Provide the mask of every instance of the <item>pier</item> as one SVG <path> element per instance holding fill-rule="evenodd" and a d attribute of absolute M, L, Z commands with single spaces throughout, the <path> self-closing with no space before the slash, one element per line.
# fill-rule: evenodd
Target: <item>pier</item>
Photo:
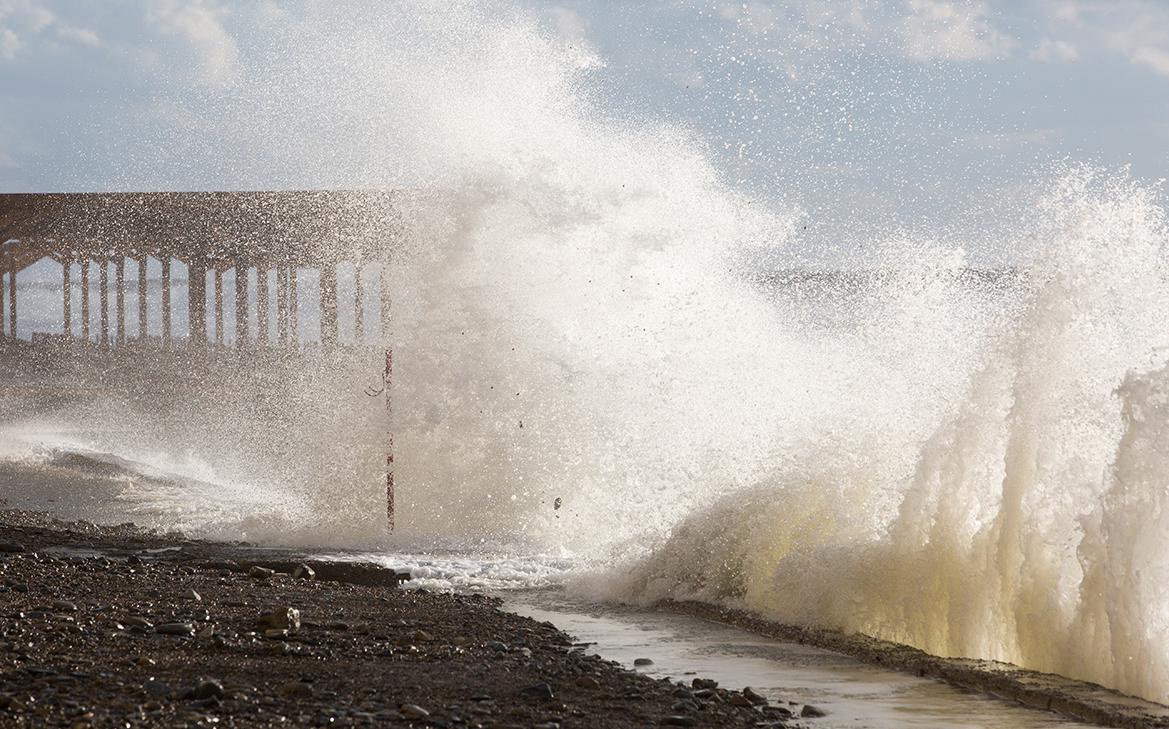
<path fill-rule="evenodd" d="M 403 230 L 395 207 L 396 193 L 367 191 L 283 191 L 275 192 L 205 192 L 0 194 L 0 392 L 14 411 L 69 407 L 99 391 L 156 418 L 170 416 L 174 430 L 191 427 L 190 406 L 199 395 L 273 419 L 298 417 L 288 383 L 314 376 L 333 383 L 330 399 L 318 404 L 347 417 L 377 397 L 388 427 L 391 408 L 390 300 L 387 269 Z M 22 320 L 21 279 L 36 265 L 40 315 Z M 394 528 L 393 432 L 384 432 L 387 525 Z M 45 293 L 60 298 L 60 318 L 46 317 Z M 175 326 L 175 295 L 186 301 L 183 327 Z M 45 282 L 46 259 L 59 267 L 59 284 Z M 345 311 L 351 330 L 340 332 L 340 312 Z M 303 337 L 310 315 L 320 329 Z M 347 287 L 338 287 L 343 268 Z M 366 308 L 376 300 L 379 312 Z"/>
<path fill-rule="evenodd" d="M 366 338 L 364 302 L 366 285 L 386 278 L 379 274 L 389 260 L 393 240 L 401 233 L 394 211 L 394 192 L 279 192 L 95 193 L 0 194 L 0 338 L 12 345 L 17 340 L 21 303 L 17 285 L 22 272 L 48 258 L 61 266 L 62 315 L 58 332 L 38 332 L 26 339 L 86 344 L 103 350 L 149 341 L 147 322 L 155 312 L 162 314 L 160 329 L 154 338 L 165 347 L 225 347 L 225 299 L 233 302 L 234 347 L 298 347 L 298 295 L 306 283 L 297 276 L 306 269 L 315 270 L 319 296 L 319 341 L 323 349 L 338 346 L 338 311 L 351 306 L 354 342 Z M 187 325 L 184 332 L 175 332 L 171 297 L 176 285 L 171 273 L 177 261 L 186 269 Z M 346 301 L 339 300 L 337 282 L 340 265 L 353 268 L 353 293 Z M 388 332 L 390 297 L 384 286 L 379 293 L 381 332 Z M 135 328 L 127 327 L 127 301 L 132 291 L 136 300 Z M 161 270 L 161 285 L 149 287 L 147 271 L 151 266 Z M 234 283 L 225 291 L 225 274 L 231 272 Z"/>

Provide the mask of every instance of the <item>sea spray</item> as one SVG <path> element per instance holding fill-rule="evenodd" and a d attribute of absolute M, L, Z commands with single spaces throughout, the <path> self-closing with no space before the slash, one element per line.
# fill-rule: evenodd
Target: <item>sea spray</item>
<path fill-rule="evenodd" d="M 1163 701 L 1169 697 L 1164 678 L 1169 662 L 1161 632 L 1166 620 L 1161 577 L 1166 566 L 1161 533 L 1165 420 L 1162 371 L 1153 368 L 1166 342 L 1162 313 L 1169 304 L 1164 255 L 1166 218 L 1157 193 L 1120 175 L 1075 168 L 1058 177 L 1037 205 L 1018 287 L 1005 295 L 1018 313 L 989 327 L 982 356 L 970 360 L 968 385 L 935 429 L 905 451 L 871 455 L 878 463 L 912 462 L 902 475 L 875 467 L 866 474 L 851 467 L 858 455 L 847 448 L 822 462 L 816 481 L 797 470 L 728 497 L 713 509 L 689 514 L 665 545 L 630 571 L 618 592 L 634 598 L 691 597 L 742 605 L 782 621 L 830 626 L 916 645 L 934 654 L 992 658 L 1097 682 Z M 893 492 L 897 507 L 885 512 L 877 505 Z M 876 531 L 859 514 L 876 515 Z M 944 337 L 945 329 L 917 334 Z"/>
<path fill-rule="evenodd" d="M 379 370 L 368 362 L 289 363 L 188 383 L 190 410 L 115 400 L 54 414 L 81 431 L 118 425 L 84 447 L 123 464 L 114 478 L 142 484 L 156 453 L 198 452 L 217 474 L 202 480 L 238 487 L 237 508 L 207 508 L 200 491 L 167 490 L 155 515 L 192 533 L 287 543 L 397 548 L 421 542 L 452 548 L 484 544 L 570 555 L 590 574 L 574 583 L 584 593 L 628 600 L 687 597 L 744 606 L 777 619 L 863 631 L 940 653 L 1000 658 L 1166 699 L 1159 496 L 1164 427 L 1156 353 L 1165 343 L 1164 214 L 1156 193 L 1122 177 L 1078 168 L 1038 180 L 1031 214 L 1014 222 L 1017 269 L 1003 273 L 972 273 L 961 237 L 901 231 L 854 235 L 871 257 L 848 272 L 792 271 L 769 290 L 744 261 L 780 261 L 801 217 L 729 188 L 698 135 L 680 126 L 616 118 L 601 111 L 591 74 L 601 60 L 587 48 L 553 37 L 523 12 L 498 4 L 460 2 L 441 9 L 427 4 L 394 4 L 376 27 L 357 23 L 343 7 L 315 5 L 243 60 L 238 86 L 202 101 L 202 119 L 161 132 L 147 171 L 128 156 L 122 187 L 156 186 L 158 161 L 220 155 L 256 186 L 411 187 L 401 201 L 402 239 L 378 242 L 392 252 L 393 332 L 400 533 L 384 534 L 378 475 L 385 424 L 364 392 Z M 78 445 L 47 438 L 48 456 L 19 456 L 39 469 Z M 117 494 L 148 507 L 152 489 L 137 487 Z"/>

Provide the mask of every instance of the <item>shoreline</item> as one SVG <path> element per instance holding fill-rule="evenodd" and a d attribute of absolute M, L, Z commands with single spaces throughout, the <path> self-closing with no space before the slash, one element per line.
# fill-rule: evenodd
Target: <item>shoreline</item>
<path fill-rule="evenodd" d="M 768 704 L 749 693 L 655 680 L 588 653 L 558 628 L 500 610 L 495 597 L 397 589 L 399 575 L 387 569 L 316 560 L 312 579 L 275 569 L 300 563 L 239 544 L 219 544 L 148 532 L 131 525 L 103 527 L 83 522 L 62 523 L 38 512 L 0 510 L 0 727 L 65 726 L 75 729 L 108 726 L 326 726 L 559 727 L 728 726 L 799 726 L 800 705 Z"/>
<path fill-rule="evenodd" d="M 843 654 L 871 664 L 921 677 L 930 678 L 970 691 L 998 697 L 1035 710 L 1051 712 L 1069 720 L 1122 729 L 1149 729 L 1169 727 L 1169 706 L 1124 694 L 1099 685 L 990 660 L 938 657 L 910 646 L 858 634 L 847 634 L 836 630 L 779 623 L 742 610 L 731 609 L 694 601 L 662 601 L 654 605 L 655 609 L 687 615 L 781 641 L 808 645 Z"/>

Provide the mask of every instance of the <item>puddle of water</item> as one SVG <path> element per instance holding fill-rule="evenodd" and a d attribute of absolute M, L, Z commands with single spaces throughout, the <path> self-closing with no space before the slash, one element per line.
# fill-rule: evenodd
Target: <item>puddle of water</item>
<path fill-rule="evenodd" d="M 773 701 L 813 704 L 829 713 L 825 718 L 800 720 L 801 724 L 819 729 L 898 729 L 904 727 L 968 729 L 1039 729 L 1046 728 L 1075 729 L 1089 726 L 991 697 L 972 693 L 929 679 L 924 679 L 870 665 L 844 655 L 804 645 L 780 642 L 694 617 L 574 602 L 555 592 L 530 592 L 506 595 L 505 610 L 551 623 L 580 640 L 596 644 L 585 649 L 633 669 L 635 658 L 651 658 L 654 664 L 636 669 L 649 675 L 687 681 L 696 675 L 717 680 L 722 687 L 740 689 L 748 685 Z"/>

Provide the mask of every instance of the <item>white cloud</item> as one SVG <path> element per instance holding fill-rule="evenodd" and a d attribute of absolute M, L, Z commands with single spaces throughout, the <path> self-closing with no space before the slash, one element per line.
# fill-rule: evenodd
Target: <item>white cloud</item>
<path fill-rule="evenodd" d="M 545 11 L 551 19 L 553 25 L 561 36 L 572 41 L 583 41 L 587 40 L 589 29 L 588 23 L 576 12 L 572 9 L 560 6 L 553 6 Z"/>
<path fill-rule="evenodd" d="M 8 28 L 4 27 L 0 27 L 0 59 L 9 60 L 13 60 L 22 46 L 22 42 L 15 32 Z"/>
<path fill-rule="evenodd" d="M 1051 0 L 1048 4 L 1053 21 L 1064 24 L 1064 28 L 1078 32 L 1086 43 L 1091 43 L 1108 51 L 1122 55 L 1135 65 L 1146 68 L 1160 75 L 1169 77 L 1169 6 L 1150 0 L 1076 0 Z"/>
<path fill-rule="evenodd" d="M 213 88 L 226 88 L 234 85 L 241 77 L 240 53 L 234 39 L 221 23 L 220 18 L 227 13 L 221 6 L 200 0 L 170 0 L 152 4 L 146 19 L 164 34 L 175 36 L 185 40 L 194 57 L 195 64 L 193 79 L 197 84 Z"/>
<path fill-rule="evenodd" d="M 100 39 L 94 31 L 62 22 L 53 11 L 37 0 L 0 0 L 0 59 L 12 60 L 30 44 L 34 38 L 40 36 L 50 29 L 54 29 L 59 39 L 87 46 L 100 46 Z"/>
<path fill-rule="evenodd" d="M 991 25 L 986 4 L 982 2 L 963 2 L 959 0 L 906 0 L 909 13 L 902 23 L 901 32 L 903 51 L 908 58 L 922 62 L 939 59 L 964 61 L 1001 59 L 1009 57 L 1017 42 Z"/>
<path fill-rule="evenodd" d="M 101 41 L 97 33 L 90 29 L 77 27 L 69 25 L 61 25 L 57 30 L 57 35 L 63 39 L 68 40 L 81 45 L 96 47 L 101 46 Z"/>
<path fill-rule="evenodd" d="M 1042 62 L 1069 62 L 1077 60 L 1080 54 L 1078 48 L 1067 41 L 1044 38 L 1029 54 L 1030 59 Z"/>
<path fill-rule="evenodd" d="M 1140 46 L 1133 50 L 1130 57 L 1134 63 L 1148 67 L 1160 75 L 1169 76 L 1169 51 L 1158 47 L 1150 46 Z"/>

